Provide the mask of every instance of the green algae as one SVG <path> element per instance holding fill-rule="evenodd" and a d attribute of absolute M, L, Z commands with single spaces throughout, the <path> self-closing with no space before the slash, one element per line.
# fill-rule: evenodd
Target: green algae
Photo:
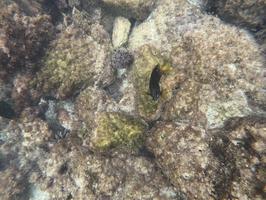
<path fill-rule="evenodd" d="M 110 148 L 119 147 L 124 147 L 128 149 L 133 149 L 137 148 L 141 146 L 143 142 L 144 132 L 146 129 L 146 125 L 141 121 L 128 116 L 121 113 L 110 113 L 104 112 L 99 114 L 97 118 L 97 123 L 98 125 L 94 132 L 95 134 L 92 140 L 94 147 L 99 150 L 105 150 Z"/>
<path fill-rule="evenodd" d="M 65 32 L 61 34 L 57 40 L 51 47 L 46 56 L 42 62 L 42 70 L 38 72 L 37 77 L 33 82 L 33 86 L 44 93 L 49 93 L 53 92 L 60 98 L 65 98 L 72 95 L 76 91 L 83 87 L 87 86 L 92 85 L 98 80 L 105 66 L 105 58 L 108 51 L 109 45 L 102 45 L 98 43 L 91 37 L 87 35 L 82 37 L 76 28 Z"/>

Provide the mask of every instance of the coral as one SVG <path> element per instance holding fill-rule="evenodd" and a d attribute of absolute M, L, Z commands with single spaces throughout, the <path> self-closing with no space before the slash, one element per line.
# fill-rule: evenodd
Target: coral
<path fill-rule="evenodd" d="M 30 17 L 31 16 L 24 16 L 16 4 L 12 4 L 8 6 L 1 8 L 0 23 L 2 33 L 0 39 L 0 56 L 5 59 L 1 59 L 0 68 L 1 74 L 11 73 L 18 69 L 25 68 L 31 70 L 37 66 L 33 66 L 33 62 L 36 62 L 39 58 L 53 34 L 53 26 L 51 23 L 50 17 L 47 15 L 42 15 Z"/>
<path fill-rule="evenodd" d="M 148 16 L 155 5 L 156 1 L 156 0 L 112 0 L 103 0 L 103 1 L 108 7 L 108 9 L 111 9 L 119 15 L 123 15 L 126 17 L 131 18 L 131 17 L 139 20 L 143 20 Z"/>
<path fill-rule="evenodd" d="M 143 141 L 144 133 L 146 127 L 144 123 L 139 120 L 133 118 L 129 116 L 124 115 L 120 113 L 99 113 L 96 119 L 97 126 L 93 133 L 92 140 L 92 144 L 93 148 L 101 150 L 105 150 L 114 147 L 125 146 L 130 149 L 136 147 L 140 147 Z"/>

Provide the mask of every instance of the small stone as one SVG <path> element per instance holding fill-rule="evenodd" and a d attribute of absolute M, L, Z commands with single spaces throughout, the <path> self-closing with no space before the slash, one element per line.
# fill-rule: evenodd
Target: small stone
<path fill-rule="evenodd" d="M 126 43 L 127 43 L 128 39 L 128 35 L 130 30 L 131 25 L 130 21 L 126 18 L 122 17 L 117 17 L 114 22 L 112 38 L 112 42 L 114 47 L 115 48 L 119 47 Z"/>

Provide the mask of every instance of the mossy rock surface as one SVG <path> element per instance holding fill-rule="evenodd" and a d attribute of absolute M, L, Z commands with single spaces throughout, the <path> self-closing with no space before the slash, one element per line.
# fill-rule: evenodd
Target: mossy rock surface
<path fill-rule="evenodd" d="M 135 149 L 139 147 L 143 144 L 144 134 L 145 129 L 146 130 L 147 126 L 143 122 L 138 119 L 135 119 L 129 116 L 119 113 L 113 113 L 103 112 L 98 115 L 96 120 L 97 126 L 94 132 L 92 139 L 92 144 L 95 149 L 102 151 L 107 150 L 111 148 L 118 147 L 124 147 L 128 149 Z"/>
<path fill-rule="evenodd" d="M 170 75 L 172 70 L 172 67 L 168 61 L 157 52 L 157 50 L 147 45 L 141 47 L 134 64 L 132 73 L 133 75 L 134 84 L 136 91 L 137 95 L 136 100 L 137 98 L 137 110 L 140 116 L 146 120 L 151 121 L 157 119 L 159 115 L 161 105 L 171 97 L 171 91 L 170 94 L 166 87 L 164 87 L 166 77 Z M 152 72 L 157 65 L 163 75 L 160 82 L 161 88 L 161 92 L 159 100 L 154 100 L 150 93 L 149 89 L 149 85 Z"/>
<path fill-rule="evenodd" d="M 108 66 L 105 59 L 109 49 L 109 44 L 100 44 L 91 37 L 87 35 L 81 36 L 74 32 L 78 30 L 70 30 L 70 33 L 66 32 L 61 35 L 58 39 L 51 47 L 46 56 L 43 60 L 43 69 L 38 73 L 37 77 L 34 81 L 33 85 L 37 86 L 37 88 L 45 93 L 53 93 L 60 98 L 65 98 L 70 96 L 81 88 L 91 85 L 100 80 L 100 78 L 105 71 Z"/>

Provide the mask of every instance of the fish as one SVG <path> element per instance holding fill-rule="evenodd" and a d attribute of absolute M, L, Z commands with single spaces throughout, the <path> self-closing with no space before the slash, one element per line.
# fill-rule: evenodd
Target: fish
<path fill-rule="evenodd" d="M 161 93 L 160 88 L 160 81 L 162 74 L 160 70 L 159 65 L 156 65 L 151 74 L 149 84 L 149 93 L 152 97 L 154 101 L 158 100 L 160 96 Z"/>

